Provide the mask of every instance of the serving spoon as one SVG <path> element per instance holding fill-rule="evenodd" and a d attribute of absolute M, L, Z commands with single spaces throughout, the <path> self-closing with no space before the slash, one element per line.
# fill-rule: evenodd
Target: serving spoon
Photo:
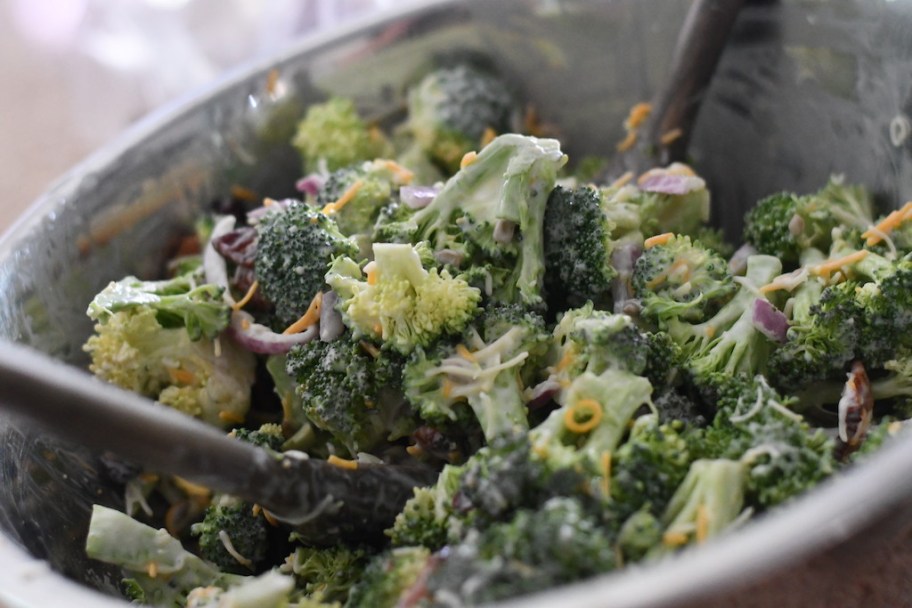
<path fill-rule="evenodd" d="M 279 456 L 264 449 L 230 437 L 208 425 L 161 404 L 103 382 L 86 373 L 24 346 L 0 341 L 0 408 L 32 421 L 56 436 L 96 450 L 109 452 L 152 471 L 176 475 L 213 490 L 257 503 L 312 542 L 327 543 L 337 540 L 370 543 L 382 542 L 384 529 L 389 527 L 417 486 L 431 485 L 438 475 L 431 467 L 359 463 L 345 468 L 292 451 Z"/>

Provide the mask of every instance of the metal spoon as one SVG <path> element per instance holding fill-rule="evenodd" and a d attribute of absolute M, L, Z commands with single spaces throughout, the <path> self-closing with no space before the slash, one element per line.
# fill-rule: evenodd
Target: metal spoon
<path fill-rule="evenodd" d="M 390 525 L 416 486 L 429 485 L 436 479 L 436 472 L 427 467 L 359 463 L 355 469 L 341 468 L 325 461 L 287 454 L 278 458 L 263 449 L 228 437 L 214 428 L 146 398 L 102 382 L 84 372 L 17 344 L 0 343 L 0 408 L 35 422 L 55 435 L 93 449 L 104 450 L 153 471 L 177 475 L 211 489 L 259 504 L 313 542 L 327 543 L 337 540 L 372 543 L 382 540 L 382 531 Z"/>

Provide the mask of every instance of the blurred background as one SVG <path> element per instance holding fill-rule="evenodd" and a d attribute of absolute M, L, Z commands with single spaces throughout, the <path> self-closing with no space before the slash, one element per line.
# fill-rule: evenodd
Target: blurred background
<path fill-rule="evenodd" d="M 391 7 L 397 0 L 0 0 L 0 177 L 0 234 L 5 230 L 54 179 L 151 110 L 208 83 L 232 67 L 273 52 L 295 39 Z"/>

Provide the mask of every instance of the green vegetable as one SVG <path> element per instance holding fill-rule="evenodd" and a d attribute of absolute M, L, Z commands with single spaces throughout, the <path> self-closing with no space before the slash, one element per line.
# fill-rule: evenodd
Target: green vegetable
<path fill-rule="evenodd" d="M 333 171 L 358 162 L 386 156 L 389 150 L 387 142 L 380 132 L 372 129 L 361 119 L 352 101 L 344 98 L 334 97 L 325 102 L 310 106 L 305 117 L 298 125 L 293 143 L 302 155 L 305 171 L 317 171 L 322 161 L 328 170 Z"/>

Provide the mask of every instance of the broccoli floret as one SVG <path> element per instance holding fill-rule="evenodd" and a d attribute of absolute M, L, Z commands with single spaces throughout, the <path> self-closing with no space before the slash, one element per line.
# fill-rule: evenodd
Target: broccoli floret
<path fill-rule="evenodd" d="M 185 550 L 177 539 L 171 537 L 165 529 L 157 530 L 113 509 L 95 505 L 92 512 L 86 544 L 86 553 L 90 558 L 121 567 L 130 574 L 126 587 L 133 598 L 142 595 L 144 602 L 159 606 L 177 606 L 184 605 L 187 594 L 196 588 L 213 586 L 226 589 L 251 580 L 247 577 L 220 572 L 217 568 Z"/>
<path fill-rule="evenodd" d="M 612 478 L 610 483 L 611 513 L 621 524 L 638 511 L 646 510 L 655 517 L 660 517 L 668 502 L 687 473 L 691 460 L 688 442 L 680 435 L 685 426 L 679 422 L 661 424 L 657 415 L 651 414 L 637 418 L 631 430 L 629 439 L 618 448 L 611 461 Z"/>
<path fill-rule="evenodd" d="M 582 305 L 589 301 L 600 303 L 610 302 L 612 280 L 617 274 L 611 264 L 612 241 L 610 237 L 614 227 L 601 209 L 601 196 L 597 189 L 585 187 L 571 190 L 558 186 L 549 195 L 544 221 L 545 289 L 551 301 L 560 301 L 559 308 Z"/>
<path fill-rule="evenodd" d="M 201 338 L 215 338 L 228 324 L 230 311 L 226 303 L 222 300 L 223 288 L 212 284 L 201 284 L 203 277 L 198 268 L 172 279 L 157 281 L 143 281 L 131 276 L 110 284 L 97 294 L 89 306 L 87 313 L 90 318 L 103 324 L 118 312 L 154 311 L 156 320 L 161 327 L 166 329 L 183 328 L 191 341 L 195 341 Z"/>
<path fill-rule="evenodd" d="M 285 440 L 281 426 L 273 423 L 264 423 L 259 429 L 253 430 L 245 428 L 236 428 L 231 433 L 234 437 L 245 442 L 277 452 L 281 451 L 281 448 Z"/>
<path fill-rule="evenodd" d="M 214 499 L 212 503 L 206 510 L 203 521 L 191 526 L 191 533 L 198 538 L 201 557 L 217 565 L 222 571 L 236 573 L 248 573 L 256 570 L 266 557 L 268 546 L 268 524 L 262 515 L 255 515 L 252 504 L 222 494 Z"/>
<path fill-rule="evenodd" d="M 646 341 L 646 364 L 641 374 L 649 380 L 655 391 L 666 393 L 669 389 L 678 385 L 681 379 L 685 358 L 681 348 L 668 333 L 659 331 L 652 333 L 648 332 L 644 334 Z"/>
<path fill-rule="evenodd" d="M 357 335 L 380 341 L 406 355 L 419 346 L 426 347 L 440 336 L 460 333 L 477 313 L 481 293 L 459 277 L 452 277 L 448 270 L 426 269 L 422 266 L 421 251 L 407 244 L 375 243 L 373 247 L 374 260 L 362 269 L 358 264 L 349 258 L 337 258 L 332 264 L 325 278 L 339 296 L 339 307 L 346 325 L 354 330 Z"/>
<path fill-rule="evenodd" d="M 653 402 L 661 423 L 672 423 L 679 421 L 691 426 L 699 428 L 707 424 L 706 413 L 698 400 L 675 389 L 666 389 L 654 393 Z"/>
<path fill-rule="evenodd" d="M 782 503 L 812 487 L 827 477 L 835 470 L 834 443 L 822 429 L 811 430 L 801 416 L 789 409 L 794 402 L 779 395 L 762 376 L 725 376 L 717 375 L 718 397 L 716 404 L 717 413 L 712 425 L 705 430 L 699 445 L 704 457 L 738 459 L 744 464 L 747 472 L 745 489 L 749 502 L 759 509 L 767 509 Z"/>
<path fill-rule="evenodd" d="M 377 159 L 337 170 L 330 174 L 318 192 L 316 200 L 317 206 L 334 219 L 340 231 L 345 235 L 362 234 L 370 234 L 382 208 L 391 203 L 393 196 L 397 194 L 399 186 L 408 184 L 413 177 L 411 172 L 391 160 Z"/>
<path fill-rule="evenodd" d="M 450 520 L 454 512 L 453 504 L 464 470 L 463 466 L 446 465 L 441 472 L 435 486 L 415 488 L 413 497 L 407 501 L 403 509 L 397 516 L 392 527 L 385 532 L 390 538 L 393 545 L 397 547 L 410 546 L 421 546 L 436 550 L 445 545 L 449 538 Z"/>
<path fill-rule="evenodd" d="M 305 171 L 317 171 L 320 167 L 320 163 L 324 162 L 327 170 L 333 171 L 358 162 L 386 156 L 389 151 L 389 144 L 379 130 L 371 128 L 360 118 L 352 100 L 335 97 L 323 103 L 311 105 L 304 118 L 298 125 L 293 143 L 302 155 Z"/>
<path fill-rule="evenodd" d="M 352 455 L 372 449 L 384 440 L 394 440 L 406 436 L 414 430 L 414 419 L 399 389 L 402 360 L 395 352 L 373 348 L 366 350 L 363 344 L 347 335 L 331 342 L 313 341 L 293 347 L 288 353 L 286 362 L 288 374 L 297 381 L 296 391 L 304 414 L 313 425 L 331 434 L 336 441 L 347 448 Z"/>
<path fill-rule="evenodd" d="M 346 608 L 393 608 L 401 605 L 400 598 L 418 582 L 429 566 L 432 558 L 429 550 L 424 547 L 402 547 L 392 549 L 373 557 L 365 569 L 362 577 L 352 586 Z"/>
<path fill-rule="evenodd" d="M 540 316 L 516 307 L 490 307 L 466 332 L 464 343 L 453 345 L 442 343 L 429 350 L 416 350 L 405 365 L 404 382 L 406 395 L 421 417 L 432 423 L 447 419 L 456 420 L 455 407 L 464 399 L 476 417 L 488 442 L 501 435 L 513 435 L 528 429 L 524 390 L 532 382 L 526 370 L 537 370 L 547 353 L 550 337 Z"/>
<path fill-rule="evenodd" d="M 195 608 L 217 608 L 227 606 L 234 608 L 288 608 L 290 599 L 294 596 L 294 582 L 292 578 L 277 573 L 272 570 L 257 577 L 252 577 L 228 589 L 212 586 L 200 587 L 190 592 L 186 598 L 186 604 L 180 603 Z M 295 608 L 321 608 L 305 606 L 295 603 Z"/>
<path fill-rule="evenodd" d="M 446 170 L 451 173 L 459 169 L 460 162 L 465 154 L 481 146 L 481 140 L 486 130 L 490 129 L 497 133 L 510 132 L 518 112 L 518 106 L 502 79 L 491 73 L 469 65 L 459 65 L 435 70 L 424 77 L 408 94 L 408 107 L 409 115 L 406 127 L 420 147 Z"/>
<path fill-rule="evenodd" d="M 744 490 L 747 467 L 738 460 L 718 459 L 713 460 L 699 459 L 691 464 L 686 476 L 670 500 L 661 519 L 664 530 L 661 543 L 648 552 L 650 556 L 662 555 L 686 545 L 701 542 L 723 531 L 736 520 L 744 505 Z"/>
<path fill-rule="evenodd" d="M 159 313 L 152 307 L 135 306 L 121 311 L 101 315 L 94 334 L 86 342 L 83 349 L 91 356 L 90 371 L 103 380 L 148 397 L 216 426 L 242 423 L 250 405 L 250 391 L 255 378 L 255 357 L 230 340 L 202 338 L 193 340 L 185 327 L 164 327 L 159 321 Z"/>
<path fill-rule="evenodd" d="M 737 289 L 724 259 L 698 242 L 686 236 L 674 236 L 665 242 L 646 249 L 636 263 L 632 280 L 635 295 L 640 299 L 642 306 L 641 315 L 656 322 L 660 327 L 669 320 L 676 319 L 697 323 L 702 322 L 714 314 L 731 299 Z"/>
<path fill-rule="evenodd" d="M 263 294 L 275 305 L 275 312 L 279 322 L 287 326 L 301 317 L 316 294 L 324 289 L 326 271 L 330 261 L 339 256 L 357 256 L 358 247 L 340 232 L 333 219 L 317 210 L 299 201 L 292 201 L 287 205 L 275 205 L 257 224 L 258 239 L 255 264 L 255 273 Z"/>
<path fill-rule="evenodd" d="M 709 219 L 710 207 L 710 195 L 704 180 L 695 174 L 691 168 L 681 163 L 674 163 L 668 167 L 651 169 L 637 179 L 639 190 L 634 200 L 637 204 L 640 217 L 640 230 L 646 237 L 667 232 L 689 235 L 698 232 Z"/>
<path fill-rule="evenodd" d="M 498 137 L 484 148 L 474 160 L 449 179 L 429 206 L 418 211 L 396 230 L 401 234 L 411 234 L 411 242 L 428 241 L 435 254 L 446 251 L 463 259 L 462 268 L 490 265 L 489 288 L 484 291 L 493 301 L 501 303 L 521 303 L 531 306 L 541 306 L 544 274 L 543 223 L 548 197 L 555 184 L 557 172 L 567 161 L 557 141 L 511 134 Z"/>
<path fill-rule="evenodd" d="M 615 551 L 611 539 L 579 501 L 573 498 L 555 497 L 547 501 L 537 510 L 521 509 L 509 521 L 495 524 L 484 531 L 473 530 L 464 541 L 441 554 L 439 564 L 428 576 L 426 586 L 432 600 L 456 599 L 463 605 L 476 605 L 525 594 L 588 577 L 611 570 L 616 566 Z"/>
<path fill-rule="evenodd" d="M 350 589 L 362 578 L 369 558 L 363 549 L 338 546 L 325 548 L 305 547 L 301 546 L 288 556 L 281 568 L 282 572 L 293 575 L 309 601 L 328 604 L 337 602 L 343 605 L 349 596 Z"/>
<path fill-rule="evenodd" d="M 770 340 L 756 328 L 753 321 L 755 300 L 765 297 L 758 289 L 772 281 L 781 271 L 781 261 L 771 256 L 755 255 L 748 259 L 745 283 L 731 300 L 711 318 L 699 324 L 691 324 L 678 319 L 671 319 L 668 323 L 668 333 L 682 348 L 683 352 L 690 357 L 688 367 L 697 384 L 701 384 L 701 378 L 716 372 L 756 374 L 763 371 L 772 344 Z"/>
<path fill-rule="evenodd" d="M 908 350 L 904 349 L 897 353 L 897 357 L 885 363 L 884 368 L 886 375 L 871 381 L 871 392 L 875 401 L 888 402 L 891 407 L 891 413 L 894 418 L 905 419 L 909 418 L 909 411 L 912 404 L 912 358 Z"/>
<path fill-rule="evenodd" d="M 786 265 L 796 265 L 799 261 L 801 252 L 809 248 L 828 249 L 832 243 L 832 230 L 839 227 L 866 229 L 873 222 L 873 209 L 870 197 L 861 187 L 844 185 L 841 178 L 833 177 L 826 186 L 815 194 L 800 196 L 785 192 L 772 195 L 760 201 L 745 217 L 744 240 L 754 246 L 761 253 L 778 256 Z"/>
<path fill-rule="evenodd" d="M 907 421 L 896 419 L 888 415 L 869 428 L 859 449 L 851 454 L 850 459 L 851 462 L 860 462 L 865 460 L 878 451 L 886 444 L 892 442 L 893 438 L 906 431 L 909 425 Z"/>
<path fill-rule="evenodd" d="M 853 358 L 857 341 L 857 308 L 854 302 L 855 285 L 845 283 L 827 287 L 821 279 L 815 276 L 809 276 L 793 291 L 790 321 L 786 342 L 770 354 L 768 365 L 770 379 L 778 388 L 788 391 L 798 390 L 811 384 L 842 374 L 844 366 Z M 816 249 L 810 248 L 801 253 L 802 267 L 808 267 L 824 262 L 824 255 Z"/>

